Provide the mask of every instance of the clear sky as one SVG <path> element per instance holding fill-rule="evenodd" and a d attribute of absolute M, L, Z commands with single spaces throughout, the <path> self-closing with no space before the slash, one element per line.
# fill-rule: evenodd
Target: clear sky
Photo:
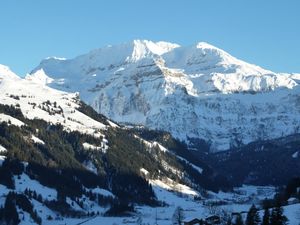
<path fill-rule="evenodd" d="M 177 43 L 183 45 L 191 45 L 200 41 L 204 41 L 223 49 L 238 58 L 277 72 L 300 72 L 300 0 L 106 0 L 1 0 L 0 5 L 0 64 L 8 65 L 14 71 L 22 76 L 37 66 L 42 59 L 51 56 L 71 58 L 97 48 L 111 44 L 123 43 L 135 39 L 145 39 L 157 41 L 163 40 Z"/>

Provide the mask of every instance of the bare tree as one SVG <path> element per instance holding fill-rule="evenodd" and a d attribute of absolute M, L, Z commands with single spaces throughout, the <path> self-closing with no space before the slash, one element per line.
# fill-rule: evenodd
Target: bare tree
<path fill-rule="evenodd" d="M 228 207 L 224 208 L 220 206 L 215 203 L 211 203 L 206 206 L 207 213 L 212 216 L 218 216 L 220 219 L 221 224 L 227 224 L 227 222 L 232 220 L 232 215 L 231 217 L 232 211 L 233 210 Z"/>
<path fill-rule="evenodd" d="M 177 207 L 176 207 L 175 211 L 174 211 L 172 219 L 173 225 L 180 225 L 182 224 L 185 217 L 184 214 L 183 209 L 179 206 Z"/>
<path fill-rule="evenodd" d="M 136 222 L 137 225 L 142 225 L 143 224 L 143 220 L 141 215 L 139 215 Z"/>

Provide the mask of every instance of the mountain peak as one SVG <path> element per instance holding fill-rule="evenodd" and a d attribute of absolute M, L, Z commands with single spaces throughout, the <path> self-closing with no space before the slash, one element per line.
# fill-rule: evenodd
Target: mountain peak
<path fill-rule="evenodd" d="M 44 59 L 47 60 L 61 60 L 62 61 L 67 60 L 67 59 L 63 57 L 51 56 Z"/>
<path fill-rule="evenodd" d="M 6 78 L 15 79 L 19 78 L 15 73 L 11 71 L 9 67 L 4 65 L 0 64 L 0 78 L 2 79 Z"/>
<path fill-rule="evenodd" d="M 25 78 L 26 80 L 30 81 L 44 85 L 49 84 L 54 81 L 53 80 L 53 79 L 47 76 L 44 71 L 43 69 L 40 69 L 35 72 L 36 73 L 31 74 L 27 74 Z"/>
<path fill-rule="evenodd" d="M 172 50 L 175 48 L 179 47 L 179 45 L 167 42 L 159 41 L 161 42 L 155 42 L 147 40 L 137 40 L 139 39 L 132 41 L 133 47 L 131 58 L 128 58 L 128 61 L 132 61 L 134 62 L 139 60 L 148 56 L 158 55 L 159 56 Z"/>
<path fill-rule="evenodd" d="M 220 50 L 220 49 L 206 42 L 198 42 L 196 45 L 197 48 L 202 49 L 216 49 Z"/>
<path fill-rule="evenodd" d="M 208 53 L 216 56 L 223 59 L 227 58 L 227 61 L 230 57 L 230 61 L 234 61 L 238 60 L 236 58 L 232 56 L 228 53 L 221 49 L 206 42 L 198 42 L 196 45 L 196 49 L 204 51 L 206 54 Z"/>

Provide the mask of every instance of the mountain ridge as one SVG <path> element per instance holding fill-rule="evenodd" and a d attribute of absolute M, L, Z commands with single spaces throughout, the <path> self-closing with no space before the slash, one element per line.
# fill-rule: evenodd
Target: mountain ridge
<path fill-rule="evenodd" d="M 8 76 L 0 80 L 0 122 L 23 130 L 29 130 L 30 135 L 26 135 L 26 141 L 32 142 L 44 146 L 46 142 L 39 138 L 39 129 L 33 129 L 28 127 L 48 124 L 49 127 L 55 127 L 60 132 L 82 136 L 86 138 L 81 144 L 74 142 L 75 147 L 85 151 L 98 152 L 105 155 L 110 153 L 115 154 L 111 148 L 118 146 L 121 150 L 124 146 L 133 145 L 130 151 L 137 152 L 143 149 L 143 154 L 139 153 L 139 157 L 146 157 L 150 155 L 160 162 L 164 158 L 164 154 L 172 154 L 171 158 L 164 162 L 164 167 L 168 167 L 169 162 L 175 162 L 174 158 L 176 154 L 172 153 L 172 148 L 179 147 L 185 149 L 186 147 L 179 142 L 173 139 L 171 135 L 153 131 L 152 134 L 157 138 L 163 135 L 166 137 L 159 140 L 146 141 L 149 139 L 140 137 L 139 132 L 146 136 L 151 131 L 147 131 L 142 128 L 132 128 L 120 126 L 97 112 L 80 100 L 78 94 L 59 91 L 39 83 L 35 83 L 25 79 L 19 78 L 15 80 L 16 75 L 12 78 Z M 150 154 L 153 149 L 163 153 L 159 159 L 156 155 L 156 153 Z M 126 138 L 129 143 L 124 143 L 122 147 L 119 146 L 121 142 L 126 142 Z M 172 146 L 171 151 L 167 150 L 168 145 Z M 174 165 L 174 171 L 180 171 Z M 180 160 L 184 160 L 184 156 L 180 156 Z M 89 171 L 95 172 L 85 165 Z M 134 139 L 134 145 L 129 141 Z M 127 160 L 124 164 L 129 167 Z M 164 143 L 165 147 L 158 143 Z M 4 152 L 8 152 L 4 146 Z M 191 164 L 185 160 L 185 164 Z M 118 156 L 114 156 L 117 161 Z M 205 170 L 209 170 L 207 166 Z M 144 147 L 149 150 L 146 151 Z"/>
<path fill-rule="evenodd" d="M 257 203 L 275 194 L 275 187 L 246 186 L 242 184 L 274 185 L 283 184 L 294 175 L 298 176 L 299 160 L 298 153 L 299 135 L 290 136 L 277 140 L 253 143 L 241 148 L 215 154 L 208 154 L 198 151 L 189 151 L 186 145 L 173 138 L 169 133 L 135 127 L 124 126 L 114 123 L 104 116 L 96 113 L 91 107 L 80 101 L 78 93 L 72 93 L 56 90 L 46 85 L 51 80 L 41 68 L 35 80 L 19 78 L 6 67 L 3 67 L 4 72 L 0 74 L 0 204 L 0 221 L 11 221 L 15 224 L 21 223 L 32 224 L 83 223 L 112 223 L 116 221 L 124 223 L 131 219 L 135 222 L 137 215 L 150 222 L 157 221 L 157 211 L 164 215 L 162 220 L 167 224 L 177 205 L 181 205 L 189 216 L 205 218 L 211 216 L 210 208 L 216 204 L 225 207 L 237 205 L 236 212 L 246 211 L 252 203 Z M 258 99 L 267 94 L 272 99 L 272 92 L 249 95 Z M 145 78 L 152 84 L 153 73 Z M 217 98 L 223 99 L 234 94 L 228 94 Z M 216 102 L 212 102 L 212 107 L 216 109 Z M 232 189 L 232 185 L 243 186 Z M 288 89 L 280 90 L 289 93 Z M 219 190 L 232 191 L 225 193 Z M 280 167 L 276 166 L 284 161 Z"/>
<path fill-rule="evenodd" d="M 271 139 L 297 132 L 300 122 L 294 115 L 299 114 L 300 110 L 298 103 L 299 83 L 299 74 L 276 73 L 239 60 L 222 50 L 209 44 L 202 42 L 186 47 L 164 42 L 165 49 L 156 43 L 149 41 L 135 41 L 127 43 L 95 50 L 87 54 L 68 60 L 49 59 L 44 61 L 25 78 L 39 81 L 45 79 L 39 73 L 46 75 L 47 85 L 65 91 L 79 92 L 82 99 L 97 111 L 118 122 L 125 123 L 143 125 L 152 129 L 165 130 L 191 146 L 198 140 L 205 140 L 210 146 L 211 151 L 219 151 L 226 150 L 233 146 L 243 145 L 261 139 Z M 261 135 L 257 132 L 261 130 Z"/>
<path fill-rule="evenodd" d="M 22 223 L 31 224 L 47 224 L 53 220 L 53 224 L 57 224 L 59 220 L 73 219 L 82 220 L 86 218 L 92 219 L 94 215 L 127 216 L 133 214 L 138 205 L 149 209 L 156 206 L 166 206 L 165 199 L 156 193 L 163 192 L 173 196 L 179 195 L 194 202 L 193 198 L 201 195 L 200 190 L 207 189 L 216 191 L 220 188 L 227 189 L 231 187 L 229 183 L 218 183 L 217 174 L 206 163 L 195 158 L 191 163 L 184 156 L 192 157 L 186 147 L 168 134 L 120 126 L 104 116 L 99 114 L 79 99 L 78 94 L 59 91 L 37 82 L 37 83 L 18 77 L 7 68 L 3 67 L 4 72 L 0 74 L 0 218 L 1 222 L 13 219 L 17 225 L 22 218 Z M 15 216 L 11 217 L 11 212 L 15 212 Z M 25 202 L 28 207 L 24 207 Z"/>

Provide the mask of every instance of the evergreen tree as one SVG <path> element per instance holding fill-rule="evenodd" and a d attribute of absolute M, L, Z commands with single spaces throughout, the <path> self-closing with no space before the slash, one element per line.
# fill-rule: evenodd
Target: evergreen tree
<path fill-rule="evenodd" d="M 244 224 L 241 214 L 238 214 L 236 217 L 234 225 L 244 225 Z"/>
<path fill-rule="evenodd" d="M 143 224 L 143 220 L 141 216 L 142 215 L 139 215 L 137 221 L 137 225 L 142 225 Z"/>
<path fill-rule="evenodd" d="M 181 225 L 184 219 L 184 215 L 183 210 L 179 205 L 175 210 L 172 218 L 173 225 Z"/>
<path fill-rule="evenodd" d="M 262 224 L 263 225 L 270 225 L 270 213 L 268 208 L 265 208 L 264 211 L 263 219 Z"/>
<path fill-rule="evenodd" d="M 273 209 L 271 215 L 270 221 L 270 225 L 287 225 L 288 220 L 286 216 L 284 215 L 283 214 L 283 209 L 281 205 L 278 205 L 274 208 Z"/>
<path fill-rule="evenodd" d="M 277 224 L 276 221 L 276 211 L 273 209 L 272 208 L 270 220 L 270 225 L 276 225 Z"/>
<path fill-rule="evenodd" d="M 20 220 L 19 219 L 18 213 L 16 208 L 15 193 L 11 192 L 7 195 L 6 200 L 4 206 L 4 217 L 7 225 L 8 224 L 15 225 L 19 224 Z"/>
<path fill-rule="evenodd" d="M 256 225 L 260 224 L 260 219 L 257 208 L 256 209 L 255 205 L 252 205 L 247 215 L 246 221 L 246 225 Z"/>
<path fill-rule="evenodd" d="M 232 225 L 232 218 L 231 217 L 227 219 L 226 225 Z"/>

